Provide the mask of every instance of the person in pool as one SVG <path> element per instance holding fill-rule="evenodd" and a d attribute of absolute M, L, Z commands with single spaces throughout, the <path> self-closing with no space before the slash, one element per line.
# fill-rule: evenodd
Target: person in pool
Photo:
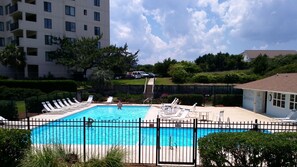
<path fill-rule="evenodd" d="M 94 121 L 95 120 L 89 117 L 87 121 L 86 123 L 85 121 L 86 126 L 92 126 L 92 124 Z"/>
<path fill-rule="evenodd" d="M 122 108 L 122 103 L 120 99 L 117 104 L 118 109 L 121 110 Z"/>

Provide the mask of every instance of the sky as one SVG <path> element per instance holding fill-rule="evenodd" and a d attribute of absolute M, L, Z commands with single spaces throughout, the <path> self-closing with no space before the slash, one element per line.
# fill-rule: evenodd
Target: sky
<path fill-rule="evenodd" d="M 111 44 L 119 46 L 127 44 L 130 52 L 135 52 L 139 49 L 138 58 L 138 64 L 154 64 L 168 58 L 177 60 L 194 61 L 200 56 L 210 53 L 216 54 L 220 52 L 232 54 L 239 54 L 246 50 L 270 49 L 271 50 L 297 50 L 297 0 L 110 0 L 110 28 Z"/>

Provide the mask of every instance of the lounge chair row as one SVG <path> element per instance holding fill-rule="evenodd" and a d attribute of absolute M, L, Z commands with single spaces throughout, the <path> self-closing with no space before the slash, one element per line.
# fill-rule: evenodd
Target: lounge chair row
<path fill-rule="evenodd" d="M 62 99 L 52 100 L 52 103 L 48 101 L 44 102 L 42 102 L 42 104 L 44 108 L 42 111 L 45 112 L 52 112 L 50 113 L 63 112 L 72 111 L 78 109 L 82 107 L 86 107 L 87 106 L 91 103 L 92 103 L 93 99 L 93 95 L 91 95 L 87 98 L 89 99 L 85 102 L 80 102 L 75 98 L 73 98 L 73 101 L 69 99 L 71 98 Z"/>

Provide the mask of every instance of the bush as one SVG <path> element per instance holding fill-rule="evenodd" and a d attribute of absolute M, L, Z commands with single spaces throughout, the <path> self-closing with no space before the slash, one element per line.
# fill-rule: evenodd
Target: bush
<path fill-rule="evenodd" d="M 18 120 L 18 112 L 16 104 L 14 101 L 0 101 L 0 109 L 1 107 L 0 114 L 1 116 L 9 120 Z"/>
<path fill-rule="evenodd" d="M 0 88 L 0 99 L 7 100 L 24 100 L 24 99 L 29 97 L 42 95 L 46 93 L 44 93 L 38 89 L 33 89 L 15 88 L 10 88 L 2 86 Z"/>
<path fill-rule="evenodd" d="M 64 150 L 60 145 L 55 145 L 52 147 L 48 146 L 41 149 L 36 149 L 28 150 L 26 153 L 25 157 L 21 160 L 20 165 L 22 167 L 39 167 L 43 166 L 58 167 L 64 167 L 69 165 L 67 164 L 71 164 L 71 165 L 75 164 L 79 162 L 78 157 L 76 154 L 69 153 Z"/>
<path fill-rule="evenodd" d="M 51 102 L 53 100 L 67 98 L 71 98 L 75 97 L 76 93 L 66 92 L 53 92 L 53 93 L 45 95 L 31 97 L 26 99 L 25 102 L 27 111 L 33 113 L 41 113 L 43 108 L 41 102 L 49 101 Z"/>
<path fill-rule="evenodd" d="M 219 133 L 211 134 L 202 138 L 198 139 L 200 155 L 203 166 L 261 166 L 265 165 L 270 166 L 296 166 L 297 164 L 296 158 L 297 154 L 297 145 L 296 141 L 297 137 L 297 133 L 277 134 L 268 134 L 252 131 L 247 132 L 235 133 Z"/>
<path fill-rule="evenodd" d="M 242 94 L 216 94 L 213 98 L 214 99 L 212 99 L 214 107 L 216 105 L 233 106 L 242 106 Z"/>
<path fill-rule="evenodd" d="M 118 147 L 112 147 L 107 153 L 107 155 L 103 158 L 101 159 L 97 158 L 93 158 L 86 162 L 84 166 L 89 167 L 124 167 L 124 165 L 123 161 L 125 157 L 125 151 L 122 149 Z"/>
<path fill-rule="evenodd" d="M 0 166 L 18 166 L 19 163 L 24 156 L 27 149 L 28 150 L 29 149 L 31 145 L 30 132 L 29 130 L 9 129 L 0 129 L 0 160 L 1 164 Z"/>
<path fill-rule="evenodd" d="M 59 80 L 61 81 L 55 80 L 0 80 L 0 86 L 4 86 L 12 88 L 19 88 L 38 89 L 42 91 L 42 92 L 49 93 L 56 90 L 72 92 L 76 92 L 77 90 L 77 86 L 75 82 L 70 80 Z"/>

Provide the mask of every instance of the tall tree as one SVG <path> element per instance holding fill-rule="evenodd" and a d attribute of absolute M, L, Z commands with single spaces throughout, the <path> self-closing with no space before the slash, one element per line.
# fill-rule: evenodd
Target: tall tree
<path fill-rule="evenodd" d="M 96 63 L 96 59 L 102 55 L 99 48 L 98 47 L 98 42 L 100 38 L 101 37 L 91 38 L 86 38 L 82 37 L 84 38 L 74 40 L 67 38 L 58 39 L 58 45 L 59 45 L 58 49 L 51 54 L 51 58 L 55 60 L 57 64 L 61 64 L 67 67 L 74 72 L 81 72 L 85 78 L 87 71 L 88 70 L 92 68 L 93 68 Z"/>
<path fill-rule="evenodd" d="M 85 78 L 87 71 L 91 69 L 96 68 L 100 70 L 111 70 L 114 74 L 122 73 L 129 70 L 132 66 L 136 66 L 137 61 L 137 57 L 138 51 L 135 53 L 128 52 L 128 45 L 126 44 L 122 47 L 118 47 L 114 45 L 103 48 L 98 48 L 98 42 L 101 37 L 97 37 L 95 38 L 84 38 L 73 40 L 66 38 L 58 39 L 59 48 L 51 54 L 51 58 L 55 60 L 57 64 L 61 64 L 67 67 L 75 73 L 82 73 Z"/>
<path fill-rule="evenodd" d="M 170 75 L 168 74 L 169 68 L 172 65 L 177 63 L 178 62 L 174 59 L 168 58 L 169 59 L 164 59 L 163 62 L 158 62 L 154 64 L 154 73 L 161 75 L 163 77 L 169 77 Z"/>
<path fill-rule="evenodd" d="M 99 65 L 98 68 L 111 70 L 114 74 L 124 74 L 124 73 L 133 69 L 136 68 L 138 59 L 137 60 L 137 55 L 139 51 L 137 51 L 134 53 L 128 51 L 128 45 L 126 44 L 122 47 L 117 47 L 116 45 L 112 45 L 108 47 L 102 49 L 102 52 L 104 56 L 103 58 L 104 59 L 99 62 L 98 61 Z"/>
<path fill-rule="evenodd" d="M 10 67 L 15 70 L 16 70 L 17 78 L 21 72 L 22 74 L 24 69 L 24 68 L 26 65 L 26 60 L 25 53 L 15 45 L 13 44 L 9 45 L 8 45 L 1 51 L 0 52 L 0 61 L 2 65 Z"/>

